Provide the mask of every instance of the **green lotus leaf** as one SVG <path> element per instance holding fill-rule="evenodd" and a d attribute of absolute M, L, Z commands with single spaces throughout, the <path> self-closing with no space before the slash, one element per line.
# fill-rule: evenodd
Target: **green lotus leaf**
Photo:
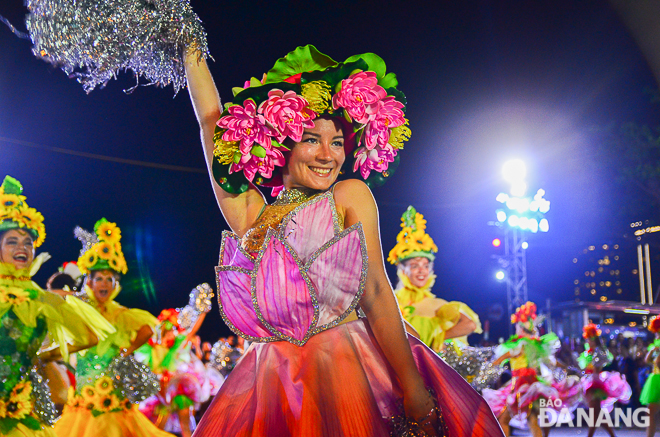
<path fill-rule="evenodd" d="M 386 89 L 390 88 L 394 88 L 398 85 L 398 81 L 395 73 L 390 73 L 386 74 L 383 78 L 379 78 L 378 83 L 381 86 Z"/>
<path fill-rule="evenodd" d="M 269 70 L 266 76 L 266 84 L 281 82 L 292 76 L 302 73 L 320 70 L 337 65 L 337 62 L 328 56 L 319 52 L 312 44 L 296 48 L 296 49 L 277 61 L 271 70 Z"/>
<path fill-rule="evenodd" d="M 365 54 L 353 55 L 343 62 L 347 63 L 355 61 L 360 59 L 365 61 L 368 67 L 366 69 L 374 71 L 379 79 L 384 78 L 386 73 L 386 65 L 383 59 L 379 56 L 373 53 L 363 53 Z"/>

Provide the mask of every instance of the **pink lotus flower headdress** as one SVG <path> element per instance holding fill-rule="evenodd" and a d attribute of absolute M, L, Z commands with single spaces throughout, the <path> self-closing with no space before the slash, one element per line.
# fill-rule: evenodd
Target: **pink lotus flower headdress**
<path fill-rule="evenodd" d="M 342 63 L 336 62 L 309 45 L 297 49 L 278 61 L 272 69 L 260 80 L 253 78 L 241 88 L 234 88 L 234 101 L 228 104 L 217 124 L 214 140 L 215 144 L 213 169 L 214 177 L 224 190 L 233 193 L 245 192 L 250 183 L 278 188 L 281 184 L 281 169 L 286 163 L 284 152 L 290 150 L 284 145 L 287 140 L 300 142 L 305 129 L 314 127 L 314 120 L 320 116 L 335 116 L 344 126 L 347 157 L 354 150 L 353 171 L 369 185 L 375 186 L 383 184 L 398 164 L 398 152 L 411 134 L 404 114 L 406 102 L 404 94 L 396 89 L 398 83 L 393 73 L 385 73 L 385 64 L 381 58 L 371 53 L 353 56 Z"/>

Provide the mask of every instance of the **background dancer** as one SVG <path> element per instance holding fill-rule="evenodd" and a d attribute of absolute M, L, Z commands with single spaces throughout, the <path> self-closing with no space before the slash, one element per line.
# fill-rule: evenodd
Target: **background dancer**
<path fill-rule="evenodd" d="M 108 437 L 171 437 L 172 435 L 157 428 L 137 409 L 137 403 L 159 390 L 158 380 L 147 366 L 135 361 L 131 354 L 151 337 L 157 319 L 147 311 L 127 308 L 114 300 L 122 289 L 118 278 L 128 270 L 121 246 L 121 231 L 116 225 L 103 218 L 95 224 L 93 234 L 78 228 L 74 231 L 84 245 L 77 265 L 81 272 L 86 275 L 84 290 L 89 301 L 115 328 L 116 332 L 92 348 L 78 356 L 76 368 L 76 388 L 69 391 L 69 397 L 62 416 L 57 422 L 55 427 L 58 437 L 96 437 L 100 433 Z"/>
<path fill-rule="evenodd" d="M 584 393 L 584 398 L 596 420 L 599 416 L 601 409 L 611 412 L 616 401 L 627 403 L 630 399 L 632 392 L 630 385 L 626 382 L 625 377 L 618 372 L 601 371 L 603 368 L 612 362 L 613 356 L 602 343 L 600 336 L 601 332 L 595 324 L 588 324 L 583 327 L 583 336 L 588 343 L 586 349 L 578 358 L 578 364 L 585 373 L 582 379 L 582 386 Z M 602 425 L 610 436 L 615 436 L 614 430 L 604 421 Z M 595 425 L 589 427 L 588 437 L 592 437 L 596 429 Z"/>
<path fill-rule="evenodd" d="M 170 432 L 180 433 L 184 437 L 190 437 L 196 426 L 194 412 L 205 402 L 218 391 L 224 378 L 213 368 L 207 368 L 191 349 L 193 340 L 211 308 L 211 300 L 214 294 L 208 284 L 200 284 L 190 294 L 189 304 L 182 309 L 164 309 L 157 318 L 160 322 L 156 335 L 136 351 L 136 358 L 147 364 L 159 376 L 161 388 L 159 393 L 144 401 L 139 409 L 160 428 Z"/>
<path fill-rule="evenodd" d="M 89 347 L 95 344 L 114 328 L 88 305 L 73 297 L 63 298 L 43 290 L 30 279 L 49 256 L 44 252 L 35 258 L 35 249 L 41 245 L 45 238 L 45 228 L 42 215 L 33 208 L 28 207 L 21 184 L 14 178 L 7 176 L 0 187 L 0 320 L 0 435 L 11 437 L 55 437 L 52 427 L 57 413 L 50 397 L 50 392 L 43 377 L 37 372 L 38 357 L 43 362 L 61 357 L 67 358 L 69 353 Z M 57 347 L 38 354 L 46 335 Z"/>
<path fill-rule="evenodd" d="M 511 316 L 511 323 L 516 324 L 516 334 L 498 347 L 496 365 L 510 361 L 513 378 L 504 386 L 498 390 L 484 389 L 483 395 L 495 413 L 506 435 L 511 435 L 509 423 L 514 416 L 526 421 L 534 437 L 547 436 L 550 431 L 549 427 L 540 428 L 538 421 L 540 399 L 553 402 L 553 406 L 558 405 L 571 409 L 578 405 L 580 394 L 579 378 L 569 376 L 561 382 L 547 381 L 541 378 L 541 365 L 554 366 L 554 353 L 559 347 L 559 339 L 553 332 L 540 337 L 537 327 L 541 322 L 541 318 L 537 317 L 535 304 L 527 302 Z"/>
<path fill-rule="evenodd" d="M 455 301 L 450 302 L 436 297 L 431 291 L 436 279 L 433 267 L 435 256 L 438 250 L 431 237 L 425 232 L 426 222 L 422 214 L 419 213 L 410 205 L 401 218 L 401 230 L 397 237 L 397 245 L 390 251 L 387 261 L 397 266 L 398 283 L 395 292 L 399 306 L 405 318 L 419 334 L 420 340 L 438 353 L 443 349 L 445 340 L 455 339 L 464 345 L 468 345 L 467 336 L 473 333 L 482 333 L 480 320 L 477 314 L 464 303 Z"/>

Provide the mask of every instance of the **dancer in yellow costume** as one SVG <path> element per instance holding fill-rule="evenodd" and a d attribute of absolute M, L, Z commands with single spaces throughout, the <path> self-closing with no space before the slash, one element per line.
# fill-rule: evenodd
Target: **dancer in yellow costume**
<path fill-rule="evenodd" d="M 445 340 L 454 339 L 467 345 L 467 335 L 482 332 L 479 317 L 465 303 L 454 301 L 448 302 L 435 296 L 431 291 L 436 279 L 433 269 L 433 262 L 438 249 L 429 235 L 425 232 L 427 220 L 410 205 L 402 216 L 401 230 L 397 237 L 397 245 L 389 252 L 388 261 L 396 265 L 399 282 L 395 290 L 396 296 L 404 317 L 417 332 L 421 341 L 437 352 L 442 351 Z"/>
<path fill-rule="evenodd" d="M 94 309 L 74 297 L 63 298 L 42 289 L 30 279 L 49 256 L 45 252 L 35 258 L 35 249 L 41 245 L 45 238 L 45 229 L 42 215 L 33 208 L 28 208 L 21 184 L 14 178 L 7 176 L 0 187 L 0 427 L 0 435 L 11 437 L 35 436 L 42 437 L 56 436 L 51 426 L 55 419 L 55 410 L 50 398 L 49 389 L 35 367 L 43 361 L 56 358 L 93 345 L 113 329 Z M 58 347 L 37 354 L 47 334 Z"/>
<path fill-rule="evenodd" d="M 94 436 L 113 437 L 129 436 L 134 437 L 171 437 L 172 435 L 157 428 L 137 409 L 137 402 L 158 391 L 157 380 L 147 367 L 136 362 L 130 355 L 153 335 L 153 328 L 159 321 L 147 311 L 126 308 L 114 300 L 120 291 L 119 276 L 127 272 L 127 265 L 120 245 L 121 233 L 117 225 L 101 218 L 94 226 L 95 235 L 76 227 L 76 235 L 83 243 L 83 250 L 77 264 L 81 272 L 86 275 L 84 291 L 91 304 L 116 328 L 116 333 L 78 357 L 76 372 L 76 389 L 71 388 L 63 414 L 55 427 L 58 437 L 90 437 Z M 138 382 L 130 374 L 140 374 Z"/>

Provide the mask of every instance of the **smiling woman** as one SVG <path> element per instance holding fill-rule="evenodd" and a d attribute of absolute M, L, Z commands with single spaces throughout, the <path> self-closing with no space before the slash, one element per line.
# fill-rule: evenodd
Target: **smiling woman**
<path fill-rule="evenodd" d="M 384 61 L 373 53 L 356 55 L 339 64 L 311 46 L 300 47 L 279 60 L 261 81 L 254 78 L 234 90 L 235 98 L 222 112 L 218 94 L 205 61 L 191 48 L 186 63 L 188 86 L 201 131 L 204 150 L 218 204 L 233 233 L 224 233 L 217 272 L 220 311 L 226 324 L 236 333 L 252 343 L 221 388 L 195 432 L 195 436 L 375 436 L 406 435 L 499 436 L 502 432 L 484 400 L 431 350 L 405 333 L 403 321 L 385 271 L 379 233 L 377 207 L 368 186 L 384 183 L 395 168 L 399 152 L 410 135 L 404 115 L 405 98 L 393 73 L 387 73 Z M 279 196 L 269 206 L 256 185 L 272 187 Z M 340 174 L 352 170 L 356 178 L 335 183 Z M 357 318 L 358 306 L 367 317 Z"/>

